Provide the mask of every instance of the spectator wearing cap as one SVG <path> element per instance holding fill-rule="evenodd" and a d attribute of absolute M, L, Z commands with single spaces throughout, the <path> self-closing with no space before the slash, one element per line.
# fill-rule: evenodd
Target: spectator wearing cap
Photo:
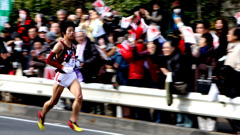
<path fill-rule="evenodd" d="M 57 42 L 56 39 L 56 34 L 54 32 L 50 31 L 46 33 L 46 35 L 45 39 L 47 43 L 48 44 L 44 46 L 42 52 L 41 53 L 49 54 Z"/>
<path fill-rule="evenodd" d="M 107 36 L 111 33 L 116 29 L 118 28 L 119 20 L 116 18 L 115 18 L 113 13 L 112 12 L 108 12 L 104 18 L 103 23 L 104 23 L 103 26 L 104 29 L 107 35 Z"/>
<path fill-rule="evenodd" d="M 170 15 L 169 16 L 169 21 L 168 19 L 169 24 L 169 28 L 168 33 L 172 32 L 173 31 L 178 29 L 178 27 L 174 20 L 175 20 L 175 18 L 179 17 L 181 18 L 183 23 L 187 26 L 189 26 L 189 21 L 190 21 L 185 15 L 181 6 L 180 1 L 175 1 L 173 2 L 171 8 L 172 6 L 172 11 Z"/>
<path fill-rule="evenodd" d="M 40 27 L 39 27 L 38 31 L 38 35 L 41 39 L 45 40 L 46 36 L 47 31 L 48 33 L 48 28 L 46 26 L 42 26 Z"/>
<path fill-rule="evenodd" d="M 29 29 L 30 28 L 34 26 L 34 21 L 31 19 L 29 10 L 27 9 L 20 9 L 19 12 L 19 17 L 17 25 L 18 32 L 23 39 L 26 45 L 30 44 L 29 43 L 28 31 Z"/>

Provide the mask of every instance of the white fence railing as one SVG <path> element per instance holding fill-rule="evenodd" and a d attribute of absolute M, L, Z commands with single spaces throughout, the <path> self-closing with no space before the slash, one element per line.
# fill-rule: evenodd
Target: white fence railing
<path fill-rule="evenodd" d="M 121 118 L 121 106 L 131 106 L 145 108 L 149 108 L 177 112 L 181 112 L 199 115 L 236 119 L 240 120 L 240 97 L 233 99 L 228 98 L 223 95 L 218 95 L 218 102 L 210 102 L 208 96 L 209 95 L 202 95 L 199 93 L 190 92 L 187 96 L 173 95 L 173 104 L 170 106 L 167 105 L 166 98 L 166 94 L 165 90 L 152 89 L 148 88 L 141 88 L 125 86 L 120 86 L 117 90 L 112 87 L 112 85 L 107 85 L 95 83 L 88 83 L 90 84 L 81 83 L 83 95 L 83 99 L 86 101 L 91 101 L 105 103 L 109 103 L 118 105 L 118 112 L 117 116 Z M 0 91 L 4 91 L 14 93 L 28 94 L 32 95 L 45 96 L 52 96 L 52 86 L 55 81 L 42 78 L 29 78 L 20 76 L 0 75 Z M 75 98 L 68 90 L 64 90 L 62 94 L 62 98 Z"/>

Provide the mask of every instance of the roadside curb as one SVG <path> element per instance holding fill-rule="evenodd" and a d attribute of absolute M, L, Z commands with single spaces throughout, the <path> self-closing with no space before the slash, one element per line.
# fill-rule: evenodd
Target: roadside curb
<path fill-rule="evenodd" d="M 217 133 L 207 132 L 196 129 L 190 128 L 186 128 L 162 124 L 147 122 L 135 120 L 121 119 L 113 117 L 108 117 L 98 115 L 94 115 L 90 114 L 80 113 L 79 118 L 79 123 L 83 124 L 87 124 L 105 127 L 113 129 L 132 131 L 140 132 L 149 134 L 150 135 L 164 134 L 165 135 L 226 135 L 226 133 Z M 37 112 L 37 111 L 42 109 L 40 107 L 23 105 L 17 104 L 13 104 L 0 102 L 0 113 L 12 114 L 13 115 L 27 116 L 32 118 L 36 118 Z M 52 110 L 47 114 L 47 119 L 51 119 L 55 120 L 64 121 L 68 120 L 72 112 L 68 111 L 56 110 Z"/>

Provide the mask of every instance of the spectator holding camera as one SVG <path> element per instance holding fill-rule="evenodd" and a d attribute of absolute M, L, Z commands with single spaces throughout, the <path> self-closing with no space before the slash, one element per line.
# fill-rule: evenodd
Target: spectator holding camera
<path fill-rule="evenodd" d="M 101 38 L 107 39 L 106 38 L 106 33 L 103 27 L 103 23 L 100 18 L 99 14 L 95 11 L 93 11 L 90 16 L 91 22 L 90 20 L 90 25 L 89 27 L 91 28 L 93 39 L 94 37 L 94 42 L 97 43 L 99 42 L 97 41 Z"/>
<path fill-rule="evenodd" d="M 85 15 L 82 15 L 80 20 L 78 24 L 77 23 L 78 27 L 76 28 L 82 31 L 85 31 L 86 35 L 90 40 L 92 42 L 94 42 L 94 39 L 92 33 L 92 28 L 90 26 L 91 21 L 89 19 L 89 15 L 83 14 Z"/>
<path fill-rule="evenodd" d="M 46 54 L 45 56 L 42 52 L 41 54 L 43 48 L 44 42 L 43 44 L 42 40 L 35 40 L 33 44 L 34 48 L 34 49 L 30 51 L 31 55 L 30 62 L 29 61 L 29 66 L 30 66 L 28 70 L 25 70 L 25 72 L 27 75 L 31 75 L 39 77 L 43 77 L 44 72 L 44 68 L 46 65 Z"/>
<path fill-rule="evenodd" d="M 118 28 L 119 20 L 116 18 L 115 18 L 113 13 L 112 12 L 108 12 L 103 20 L 103 27 L 107 35 L 107 36 L 111 33 L 116 29 Z"/>
<path fill-rule="evenodd" d="M 82 7 L 78 7 L 78 9 L 77 7 L 75 11 L 76 15 L 76 19 L 77 17 L 76 22 L 76 28 L 78 26 L 81 21 L 82 17 L 84 14 L 84 8 Z"/>

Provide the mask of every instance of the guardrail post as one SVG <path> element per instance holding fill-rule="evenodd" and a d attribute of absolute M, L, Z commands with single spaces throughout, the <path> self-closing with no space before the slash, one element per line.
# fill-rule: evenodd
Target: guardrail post
<path fill-rule="evenodd" d="M 118 105 L 116 108 L 116 114 L 117 116 L 115 117 L 122 118 L 123 117 L 122 112 L 122 107 Z"/>

